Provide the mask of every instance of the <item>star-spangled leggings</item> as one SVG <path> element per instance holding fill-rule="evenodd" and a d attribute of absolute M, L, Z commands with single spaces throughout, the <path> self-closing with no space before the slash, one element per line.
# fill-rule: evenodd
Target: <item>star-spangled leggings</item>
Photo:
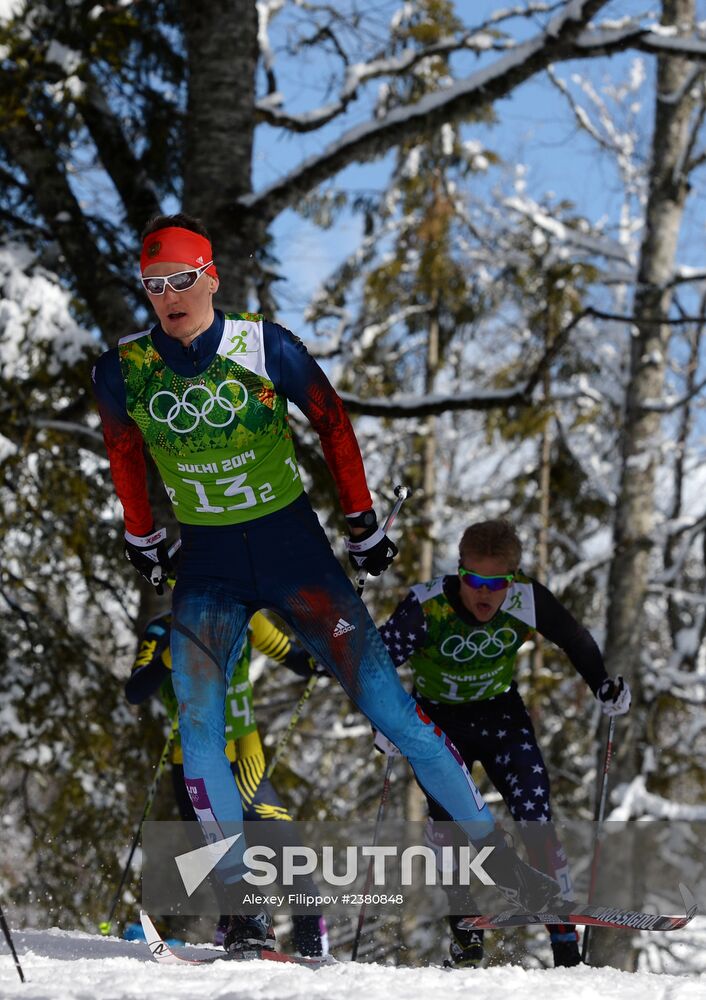
<path fill-rule="evenodd" d="M 530 863 L 537 868 L 558 878 L 563 892 L 568 896 L 571 889 L 566 856 L 552 823 L 549 775 L 527 710 L 514 682 L 508 691 L 491 699 L 456 705 L 436 704 L 420 697 L 419 702 L 424 711 L 448 733 L 470 769 L 477 760 L 481 764 L 491 782 L 500 793 L 513 818 L 518 824 Z M 553 940 L 577 940 L 574 925 L 553 925 L 547 927 Z M 429 799 L 429 815 L 434 820 L 449 820 L 445 811 L 435 800 Z M 458 921 L 459 917 L 451 915 L 450 922 Z"/>
<path fill-rule="evenodd" d="M 225 753 L 224 708 L 227 687 L 239 657 L 249 619 L 257 609 L 271 609 L 292 628 L 306 649 L 336 677 L 352 701 L 407 757 L 423 790 L 443 807 L 473 841 L 491 833 L 495 822 L 458 754 L 439 728 L 423 720 L 412 697 L 404 690 L 375 625 L 331 549 L 329 542 L 305 496 L 284 509 L 219 535 L 219 527 L 184 530 L 183 554 L 174 595 L 171 643 L 174 686 L 178 701 L 186 786 L 199 820 L 222 828 L 242 821 L 241 804 Z M 213 544 L 220 537 L 228 552 L 220 552 L 219 565 L 227 564 L 227 575 L 207 576 L 204 571 L 203 543 Z M 223 873 L 233 861 L 230 851 L 218 868 Z"/>

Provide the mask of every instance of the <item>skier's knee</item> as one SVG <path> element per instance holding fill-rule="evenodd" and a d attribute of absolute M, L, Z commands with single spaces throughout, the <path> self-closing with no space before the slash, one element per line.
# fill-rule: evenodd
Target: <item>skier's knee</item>
<path fill-rule="evenodd" d="M 414 713 L 393 721 L 391 725 L 384 724 L 381 728 L 385 735 L 397 746 L 401 753 L 411 760 L 415 758 L 423 760 L 434 758 L 445 752 L 445 748 L 449 743 L 442 730 L 421 710 L 419 706 L 415 704 Z"/>

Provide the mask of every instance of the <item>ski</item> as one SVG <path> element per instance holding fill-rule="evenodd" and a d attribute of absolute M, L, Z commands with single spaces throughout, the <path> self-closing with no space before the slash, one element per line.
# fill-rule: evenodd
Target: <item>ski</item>
<path fill-rule="evenodd" d="M 625 910 L 607 906 L 580 905 L 575 909 L 562 914 L 550 912 L 525 913 L 514 910 L 504 911 L 491 916 L 476 915 L 466 917 L 458 923 L 458 927 L 464 930 L 483 929 L 496 929 L 537 924 L 572 924 L 630 930 L 661 931 L 672 931 L 685 927 L 697 913 L 697 905 L 693 895 L 683 883 L 679 887 L 684 906 L 684 913 L 677 915 L 653 914 L 645 912 Z"/>
<path fill-rule="evenodd" d="M 153 958 L 161 964 L 174 965 L 206 965 L 221 961 L 243 961 L 254 959 L 294 964 L 313 969 L 321 968 L 322 966 L 336 964 L 336 960 L 330 955 L 320 957 L 308 957 L 294 956 L 271 950 L 255 949 L 243 953 L 242 958 L 235 959 L 224 951 L 214 951 L 204 956 L 191 958 L 178 954 L 160 935 L 146 911 L 140 910 L 140 919 L 145 935 L 145 939 Z"/>

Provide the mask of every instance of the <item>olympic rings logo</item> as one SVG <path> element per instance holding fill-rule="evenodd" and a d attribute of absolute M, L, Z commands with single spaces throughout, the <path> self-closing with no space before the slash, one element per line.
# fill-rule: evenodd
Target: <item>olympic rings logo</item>
<path fill-rule="evenodd" d="M 512 628 L 500 628 L 494 634 L 490 634 L 483 630 L 475 630 L 466 636 L 458 635 L 449 636 L 441 645 L 440 651 L 443 655 L 451 658 L 460 663 L 465 663 L 477 656 L 490 659 L 500 656 L 517 642 L 517 634 Z M 503 639 L 503 632 L 508 637 Z"/>
<path fill-rule="evenodd" d="M 229 379 L 222 382 L 214 394 L 207 385 L 194 385 L 187 387 L 180 400 L 173 392 L 166 390 L 159 391 L 150 399 L 149 412 L 155 421 L 167 424 L 173 432 L 180 434 L 190 433 L 197 427 L 202 419 L 211 427 L 220 428 L 227 426 L 233 419 L 237 411 L 241 410 L 247 403 L 248 395 L 246 387 L 238 380 Z M 225 386 L 237 387 L 238 394 L 243 396 L 237 403 L 221 394 Z M 165 417 L 161 415 L 155 410 L 161 396 L 171 401 Z M 227 415 L 225 420 L 212 419 L 212 413 L 216 406 Z M 188 426 L 178 426 L 176 420 L 183 414 L 182 420 L 188 420 Z"/>

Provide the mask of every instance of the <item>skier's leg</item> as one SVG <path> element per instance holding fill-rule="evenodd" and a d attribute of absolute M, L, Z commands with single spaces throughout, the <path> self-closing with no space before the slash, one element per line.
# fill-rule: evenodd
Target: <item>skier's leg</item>
<path fill-rule="evenodd" d="M 193 849 L 197 849 L 203 845 L 203 833 L 198 829 L 196 815 L 185 783 L 183 763 L 174 762 L 172 766 L 171 773 L 173 790 L 178 812 L 181 819 L 186 825 L 187 835 Z M 222 913 L 219 917 L 214 934 L 213 944 L 222 945 L 224 935 L 228 920 L 228 916 Z M 212 885 L 220 911 L 226 911 L 228 907 L 225 894 L 220 882 L 216 881 Z"/>
<path fill-rule="evenodd" d="M 502 796 L 519 828 L 531 865 L 553 876 L 560 885 L 562 898 L 573 899 L 573 887 L 566 853 L 558 838 L 552 819 L 550 797 L 550 778 L 530 718 L 519 696 L 509 700 L 509 711 L 496 731 L 492 752 L 482 757 L 481 761 L 490 779 Z M 553 949 L 555 965 L 579 965 L 578 936 L 575 924 L 547 925 Z"/>
<path fill-rule="evenodd" d="M 241 802 L 225 752 L 225 696 L 230 677 L 241 650 L 250 614 L 243 605 L 236 602 L 220 587 L 197 587 L 177 584 L 174 595 L 171 646 L 174 687 L 178 702 L 186 788 L 207 840 L 222 837 L 224 825 L 231 829 L 242 821 Z M 236 875 L 243 849 L 237 843 L 217 866 L 217 871 L 227 881 Z"/>
<path fill-rule="evenodd" d="M 185 785 L 184 772 L 183 764 L 174 762 L 171 769 L 172 786 L 179 816 L 184 823 L 196 823 L 196 817 L 192 803 Z"/>
<path fill-rule="evenodd" d="M 293 505 L 287 517 L 259 527 L 256 522 L 247 529 L 252 562 L 257 572 L 257 592 L 267 596 L 266 604 L 294 628 L 303 644 L 340 682 L 351 699 L 407 757 L 424 792 L 434 797 L 477 847 L 489 846 L 493 848 L 483 867 L 506 896 L 532 910 L 545 907 L 557 892 L 556 882 L 524 864 L 508 846 L 452 742 L 417 706 L 401 685 L 394 666 L 370 616 L 332 552 L 327 539 L 310 508 Z"/>
<path fill-rule="evenodd" d="M 232 767 L 241 793 L 245 822 L 260 821 L 265 831 L 261 841 L 276 852 L 274 862 L 280 866 L 283 847 L 302 847 L 296 824 L 271 783 L 260 771 L 257 753 L 237 758 Z M 323 915 L 313 909 L 311 913 L 292 915 L 292 935 L 295 948 L 303 956 L 320 956 L 328 953 L 327 927 Z M 297 891 L 313 898 L 322 894 L 310 875 L 297 878 Z M 291 893 L 292 887 L 287 885 L 286 890 Z"/>
<path fill-rule="evenodd" d="M 444 733 L 417 709 L 416 703 L 405 691 L 375 625 L 335 556 L 314 512 L 307 505 L 293 505 L 288 518 L 268 519 L 269 525 L 251 524 L 247 530 L 252 563 L 256 568 L 258 593 L 269 596 L 267 602 L 297 633 L 303 644 L 340 682 L 351 699 L 386 736 L 396 744 L 409 761 L 423 789 L 433 795 L 475 841 L 493 832 L 494 822 L 465 765 Z"/>
<path fill-rule="evenodd" d="M 437 799 L 474 841 L 487 836 L 494 828 L 493 819 L 460 756 L 441 730 L 417 708 L 415 701 L 403 688 L 393 664 L 370 616 L 337 562 L 333 559 L 333 565 L 318 585 L 311 585 L 290 599 L 289 606 L 278 611 L 297 632 L 310 650 L 339 680 L 349 696 L 376 728 L 380 729 L 406 756 L 423 790 Z"/>
<path fill-rule="evenodd" d="M 449 951 L 450 959 L 445 964 L 455 967 L 478 967 L 482 963 L 484 952 L 484 930 L 467 930 L 461 927 L 460 923 L 468 914 L 480 912 L 467 888 L 456 884 L 447 885 L 442 882 L 442 887 L 447 897 L 450 912 L 447 918 L 451 939 Z M 457 849 L 462 842 L 462 834 L 459 828 L 449 822 L 449 817 L 433 799 L 427 798 L 429 815 L 425 829 L 425 844 L 435 852 L 437 860 L 437 869 L 442 873 L 444 864 L 444 848 Z"/>

